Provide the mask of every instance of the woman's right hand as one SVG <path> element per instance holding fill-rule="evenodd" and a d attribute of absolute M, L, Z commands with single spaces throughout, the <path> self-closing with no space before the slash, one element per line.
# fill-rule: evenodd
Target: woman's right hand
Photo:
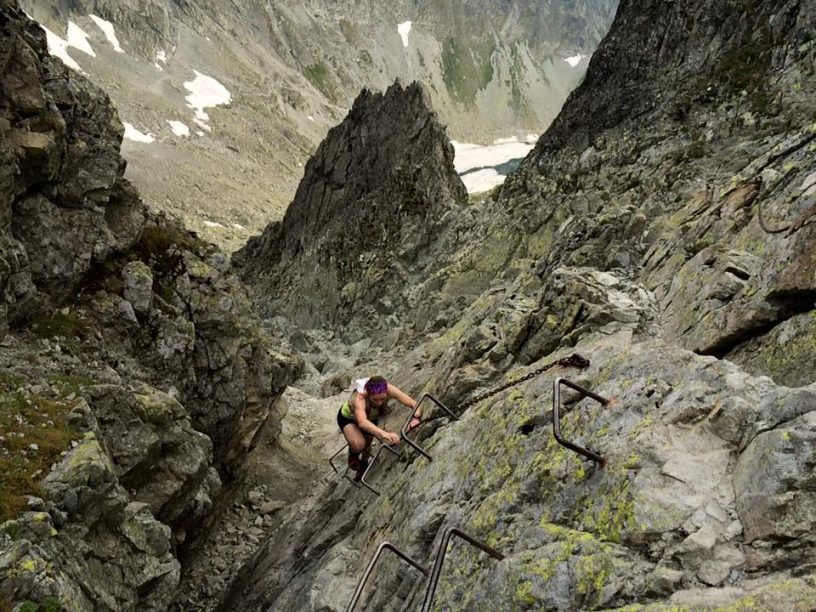
<path fill-rule="evenodd" d="M 396 433 L 384 431 L 382 437 L 381 435 L 381 439 L 384 443 L 393 444 L 398 444 L 400 441 L 400 436 Z"/>

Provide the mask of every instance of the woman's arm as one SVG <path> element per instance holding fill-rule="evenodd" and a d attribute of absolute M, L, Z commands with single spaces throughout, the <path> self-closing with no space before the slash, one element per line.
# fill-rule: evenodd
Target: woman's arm
<path fill-rule="evenodd" d="M 408 395 L 395 386 L 388 382 L 388 396 L 395 399 L 404 405 L 415 410 L 414 417 L 421 417 L 421 409 L 418 409 L 415 401 Z"/>
<path fill-rule="evenodd" d="M 390 443 L 398 443 L 400 439 L 398 435 L 386 431 L 378 427 L 367 418 L 365 407 L 365 399 L 359 394 L 355 394 L 353 401 L 354 405 L 354 413 L 357 426 L 364 432 L 372 435 L 381 440 L 384 440 Z"/>

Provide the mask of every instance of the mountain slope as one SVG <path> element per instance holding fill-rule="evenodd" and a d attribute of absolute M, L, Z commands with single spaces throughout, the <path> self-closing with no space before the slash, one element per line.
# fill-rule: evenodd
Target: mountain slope
<path fill-rule="evenodd" d="M 611 21 L 615 8 L 615 0 L 480 2 L 462 0 L 385 3 L 372 2 L 254 3 L 241 1 L 181 3 L 152 0 L 126 4 L 105 0 L 57 2 L 50 1 L 23 2 L 24 8 L 66 43 L 70 33 L 86 51 L 68 45 L 66 53 L 110 93 L 126 122 L 156 142 L 125 141 L 125 154 L 130 162 L 129 175 L 151 203 L 180 215 L 189 226 L 232 250 L 269 221 L 281 218 L 302 174 L 302 165 L 331 126 L 340 120 L 362 87 L 383 90 L 397 78 L 423 81 L 442 120 L 459 140 L 491 142 L 496 138 L 540 132 L 549 124 L 586 65 L 585 59 L 574 67 L 564 59 L 590 55 Z M 230 104 L 207 109 L 210 131 L 196 123 L 187 99 L 197 71 L 215 80 L 231 94 Z M 117 52 L 91 14 L 108 21 L 123 52 Z M 181 123 L 191 131 L 189 136 L 176 135 Z M 403 24 L 404 42 L 397 25 Z"/>

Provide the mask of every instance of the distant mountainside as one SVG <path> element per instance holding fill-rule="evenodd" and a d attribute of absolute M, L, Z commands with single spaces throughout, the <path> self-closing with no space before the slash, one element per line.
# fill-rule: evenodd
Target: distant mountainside
<path fill-rule="evenodd" d="M 383 90 L 397 78 L 422 81 L 449 135 L 456 140 L 490 143 L 497 138 L 543 132 L 583 74 L 588 59 L 613 19 L 617 0 L 528 0 L 480 2 L 469 0 L 424 0 L 420 2 L 278 2 L 274 3 L 148 0 L 124 3 L 112 0 L 24 0 L 22 7 L 50 30 L 49 45 L 67 56 L 110 94 L 124 122 L 131 125 L 123 148 L 130 165 L 128 174 L 150 203 L 180 215 L 191 228 L 232 250 L 272 219 L 279 219 L 294 194 L 304 164 L 330 127 L 340 121 L 361 89 Z M 222 105 L 205 109 L 209 121 L 196 123 L 196 111 L 189 106 L 220 98 Z M 190 100 L 192 88 L 199 99 Z"/>

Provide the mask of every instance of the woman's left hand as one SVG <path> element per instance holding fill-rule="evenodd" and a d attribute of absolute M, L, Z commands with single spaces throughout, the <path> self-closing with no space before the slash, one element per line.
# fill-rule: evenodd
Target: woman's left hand
<path fill-rule="evenodd" d="M 421 418 L 417 416 L 414 416 L 409 423 L 409 425 L 407 429 L 407 433 L 418 427 L 421 425 Z"/>

